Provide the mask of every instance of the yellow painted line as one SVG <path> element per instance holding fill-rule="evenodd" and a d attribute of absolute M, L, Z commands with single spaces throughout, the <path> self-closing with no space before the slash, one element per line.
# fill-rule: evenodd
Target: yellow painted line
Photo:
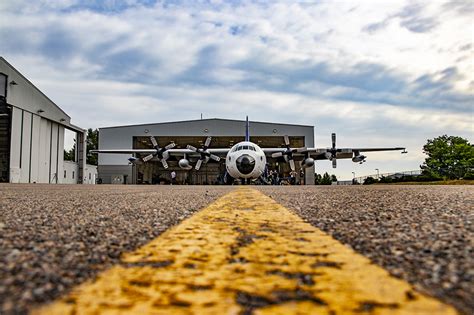
<path fill-rule="evenodd" d="M 386 271 L 306 222 L 258 191 L 247 188 L 241 188 L 224 196 L 206 208 L 136 251 L 123 255 L 122 263 L 100 274 L 95 281 L 80 285 L 67 296 L 49 305 L 35 310 L 33 314 L 430 314 L 456 314 L 455 309 L 432 298 L 418 293 L 407 283 L 390 276 Z"/>

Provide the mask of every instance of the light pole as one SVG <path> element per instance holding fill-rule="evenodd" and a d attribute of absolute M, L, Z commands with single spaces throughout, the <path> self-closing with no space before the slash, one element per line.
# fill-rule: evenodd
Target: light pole
<path fill-rule="evenodd" d="M 379 169 L 378 168 L 374 169 L 377 171 L 377 181 L 379 178 Z"/>

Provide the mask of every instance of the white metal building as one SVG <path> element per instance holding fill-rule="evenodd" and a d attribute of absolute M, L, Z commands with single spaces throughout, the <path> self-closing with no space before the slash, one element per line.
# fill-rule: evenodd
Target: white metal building
<path fill-rule="evenodd" d="M 187 144 L 200 147 L 207 136 L 212 136 L 211 147 L 232 147 L 232 145 L 244 140 L 245 134 L 245 120 L 214 119 L 206 119 L 122 126 L 99 128 L 99 149 L 146 149 L 151 147 L 149 136 L 155 136 L 160 146 L 164 146 L 172 142 L 176 143 L 176 148 L 185 148 Z M 170 172 L 174 170 L 177 174 L 177 182 L 187 182 L 191 184 L 210 184 L 218 182 L 218 178 L 225 172 L 225 166 L 223 162 L 205 164 L 200 171 L 187 171 L 180 169 L 175 158 L 168 159 L 169 170 L 162 169 L 161 163 L 150 161 L 142 165 L 132 165 L 127 162 L 131 155 L 123 154 L 99 154 L 98 172 L 99 179 L 102 183 L 123 184 L 152 184 L 169 179 Z M 283 135 L 289 135 L 292 146 L 299 147 L 314 147 L 314 127 L 312 126 L 250 121 L 250 139 L 262 147 L 284 147 Z M 277 169 L 282 174 L 287 174 L 290 170 L 287 164 L 268 157 L 267 160 L 271 169 Z M 308 184 L 314 184 L 314 166 L 306 170 L 304 182 Z"/>
<path fill-rule="evenodd" d="M 92 175 L 86 174 L 85 130 L 71 124 L 71 118 L 59 107 L 2 57 L 0 57 L 0 182 L 21 183 L 87 183 Z M 77 156 L 74 168 L 76 169 L 74 178 L 67 178 L 67 169 L 70 165 L 65 167 L 64 158 L 64 140 L 65 128 L 76 133 L 76 152 Z M 95 174 L 94 167 L 89 167 L 89 171 Z"/>

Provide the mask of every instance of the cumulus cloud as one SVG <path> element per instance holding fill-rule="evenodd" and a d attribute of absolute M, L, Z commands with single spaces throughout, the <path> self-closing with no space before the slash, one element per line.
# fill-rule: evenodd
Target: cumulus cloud
<path fill-rule="evenodd" d="M 247 114 L 256 120 L 316 125 L 316 133 L 324 139 L 334 130 L 352 142 L 364 138 L 358 145 L 406 145 L 418 150 L 426 139 L 444 133 L 452 133 L 472 137 L 473 84 L 472 39 L 468 26 L 473 17 L 471 7 L 458 2 L 398 1 L 377 5 L 370 1 L 301 3 L 283 2 L 256 3 L 244 1 L 111 1 L 73 0 L 28 2 L 7 0 L 0 3 L 0 53 L 35 83 L 71 115 L 76 124 L 86 127 L 191 119 L 199 117 L 201 112 L 206 117 L 243 118 Z"/>

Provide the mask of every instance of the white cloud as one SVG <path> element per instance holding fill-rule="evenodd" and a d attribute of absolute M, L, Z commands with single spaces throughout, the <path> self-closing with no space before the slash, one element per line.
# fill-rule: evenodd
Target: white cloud
<path fill-rule="evenodd" d="M 446 133 L 458 134 L 472 139 L 472 108 L 474 76 L 471 26 L 472 14 L 459 14 L 455 9 L 449 10 L 440 2 L 387 1 L 382 4 L 371 1 L 319 2 L 313 6 L 306 3 L 278 2 L 265 4 L 220 2 L 145 6 L 138 1 L 129 1 L 118 11 L 116 0 L 98 4 L 99 10 L 94 10 L 94 1 L 84 2 L 72 1 L 2 1 L 0 5 L 0 34 L 4 39 L 0 52 L 15 66 L 71 115 L 74 123 L 84 127 L 92 127 L 199 118 L 201 111 L 207 117 L 242 118 L 247 115 L 256 120 L 316 125 L 317 138 L 329 146 L 329 135 L 333 130 L 338 132 L 341 145 L 376 146 L 405 145 L 417 153 L 400 162 L 400 157 L 388 162 L 393 154 L 374 154 L 373 161 L 384 161 L 400 167 L 417 166 L 422 158 L 420 149 L 427 138 Z M 449 68 L 454 75 L 446 76 L 444 71 Z M 347 172 L 349 166 L 342 166 L 341 172 Z M 413 84 L 421 76 L 423 81 Z"/>

